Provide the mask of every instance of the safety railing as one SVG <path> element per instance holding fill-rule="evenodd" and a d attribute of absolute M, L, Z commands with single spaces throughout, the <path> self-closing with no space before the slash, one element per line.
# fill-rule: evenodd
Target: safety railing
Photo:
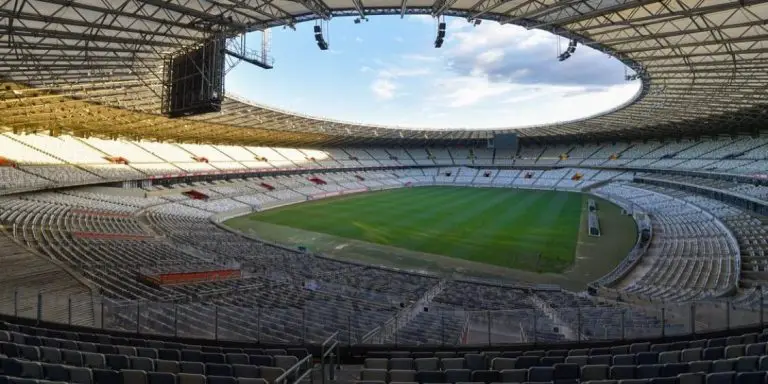
<path fill-rule="evenodd" d="M 213 305 L 196 302 L 175 302 L 121 301 L 88 295 L 63 295 L 20 288 L 12 291 L 0 291 L 0 314 L 52 322 L 145 334 L 269 343 L 326 345 L 321 358 L 327 364 L 332 350 L 342 345 L 378 344 L 411 345 L 489 345 L 513 343 L 547 343 L 564 341 L 621 340 L 692 334 L 765 324 L 766 312 L 764 292 L 759 286 L 745 291 L 738 299 L 679 303 L 649 302 L 654 298 L 603 289 L 600 300 L 561 295 L 556 292 L 535 294 L 536 298 L 509 303 L 521 307 L 505 310 L 447 310 L 448 305 L 432 303 L 429 307 L 417 308 L 403 316 L 399 307 L 371 306 L 366 311 L 357 306 L 345 306 L 339 301 L 302 301 L 300 305 L 288 303 L 267 307 L 245 302 L 236 305 Z"/>
<path fill-rule="evenodd" d="M 334 381 L 335 379 L 335 373 L 336 367 L 340 362 L 340 355 L 339 350 L 340 344 L 337 339 L 338 335 L 338 331 L 327 338 L 321 345 L 321 364 L 322 384 L 326 384 L 327 380 Z"/>
<path fill-rule="evenodd" d="M 292 384 L 298 384 L 308 377 L 310 378 L 310 383 L 313 383 L 313 378 L 312 374 L 313 370 L 313 356 L 309 353 L 281 375 L 274 380 L 274 384 L 278 384 L 289 383 L 291 379 L 293 379 Z M 303 367 L 305 370 L 301 371 Z"/>

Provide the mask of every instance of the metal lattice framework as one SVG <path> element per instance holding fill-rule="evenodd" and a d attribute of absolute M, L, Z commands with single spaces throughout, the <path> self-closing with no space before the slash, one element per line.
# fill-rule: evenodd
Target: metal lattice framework
<path fill-rule="evenodd" d="M 122 137 L 197 142 L 279 145 L 366 145 L 470 143 L 503 131 L 516 131 L 525 140 L 606 140 L 717 134 L 755 133 L 762 128 L 768 104 L 768 0 L 140 0 L 0 0 L 0 127 L 7 130 L 66 132 L 83 136 Z M 229 95 L 223 102 L 222 113 L 172 120 L 159 114 L 163 57 L 199 43 L 216 33 L 231 36 L 281 25 L 291 26 L 303 21 L 344 16 L 361 16 L 421 14 L 462 16 L 469 20 L 485 19 L 547 30 L 612 54 L 639 72 L 644 86 L 633 101 L 607 113 L 582 120 L 515 130 L 414 130 L 330 121 L 268 108 Z"/>

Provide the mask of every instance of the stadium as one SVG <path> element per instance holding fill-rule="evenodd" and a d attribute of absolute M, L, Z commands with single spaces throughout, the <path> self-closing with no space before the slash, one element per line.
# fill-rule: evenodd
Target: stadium
<path fill-rule="evenodd" d="M 398 0 L 122 0 L 10 0 L 0 3 L 0 266 L 0 383 L 152 384 L 365 383 L 755 384 L 768 382 L 768 332 L 763 332 L 768 261 L 768 138 L 764 129 L 768 119 L 768 2 L 760 0 Z M 329 50 L 328 26 L 344 16 L 365 23 L 370 16 L 426 15 L 435 20 L 435 49 L 448 42 L 446 16 L 475 26 L 492 22 L 548 32 L 570 43 L 552 60 L 566 61 L 586 48 L 605 53 L 625 65 L 626 79 L 640 84 L 631 99 L 605 112 L 570 121 L 513 128 L 410 128 L 326 119 L 267 106 L 226 91 L 224 75 L 236 65 L 272 69 L 267 30 L 314 24 L 309 40 L 321 50 Z M 252 52 L 243 36 L 262 33 L 262 51 Z"/>

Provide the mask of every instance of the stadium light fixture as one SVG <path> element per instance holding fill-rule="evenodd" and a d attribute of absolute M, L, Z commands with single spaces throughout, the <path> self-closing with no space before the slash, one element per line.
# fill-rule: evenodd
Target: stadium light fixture
<path fill-rule="evenodd" d="M 446 35 L 446 24 L 442 18 L 438 25 L 437 37 L 434 43 L 434 47 L 437 48 L 441 48 L 444 41 L 444 39 Z"/>
<path fill-rule="evenodd" d="M 575 51 L 578 42 L 575 40 L 570 40 L 567 48 L 565 52 L 561 53 L 558 57 L 558 61 L 564 61 L 572 56 L 572 55 Z"/>
<path fill-rule="evenodd" d="M 328 50 L 329 46 L 327 42 L 326 42 L 322 32 L 322 27 L 319 25 L 315 25 L 314 28 L 314 33 L 316 42 L 318 46 L 321 50 Z"/>

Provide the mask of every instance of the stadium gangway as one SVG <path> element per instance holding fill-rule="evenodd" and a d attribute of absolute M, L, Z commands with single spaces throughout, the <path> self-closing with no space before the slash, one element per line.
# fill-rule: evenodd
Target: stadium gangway
<path fill-rule="evenodd" d="M 593 290 L 596 291 L 604 287 L 608 288 L 617 281 L 627 275 L 642 258 L 650 246 L 653 235 L 653 228 L 651 224 L 650 216 L 633 203 L 615 195 L 604 193 L 597 193 L 593 192 L 593 194 L 618 205 L 631 214 L 636 224 L 638 230 L 637 239 L 633 248 L 629 253 L 613 270 L 596 280 L 589 283 L 588 287 Z M 643 229 L 648 229 L 648 239 L 644 243 L 642 240 Z"/>
<path fill-rule="evenodd" d="M 361 340 L 363 344 L 367 344 L 374 340 L 374 336 L 378 336 L 382 328 L 382 326 L 378 326 L 373 329 L 361 337 Z M 391 319 L 387 321 L 394 321 Z"/>
<path fill-rule="evenodd" d="M 335 367 L 340 361 L 340 354 L 339 349 L 340 343 L 337 338 L 338 338 L 339 332 L 337 331 L 326 339 L 321 346 L 321 361 L 322 383 L 326 384 L 326 380 L 330 379 L 332 382 L 335 378 Z M 330 369 L 327 373 L 326 369 L 327 365 Z M 328 364 L 326 364 L 326 359 L 328 360 Z M 334 362 L 334 358 L 337 360 Z"/>
<path fill-rule="evenodd" d="M 295 376 L 294 384 L 297 384 L 303 382 L 303 380 L 309 377 L 311 383 L 313 383 L 313 358 L 312 354 L 309 354 L 303 358 L 281 375 L 275 379 L 274 384 L 279 384 L 288 383 L 291 378 Z M 299 375 L 303 367 L 307 368 L 304 372 Z"/>

